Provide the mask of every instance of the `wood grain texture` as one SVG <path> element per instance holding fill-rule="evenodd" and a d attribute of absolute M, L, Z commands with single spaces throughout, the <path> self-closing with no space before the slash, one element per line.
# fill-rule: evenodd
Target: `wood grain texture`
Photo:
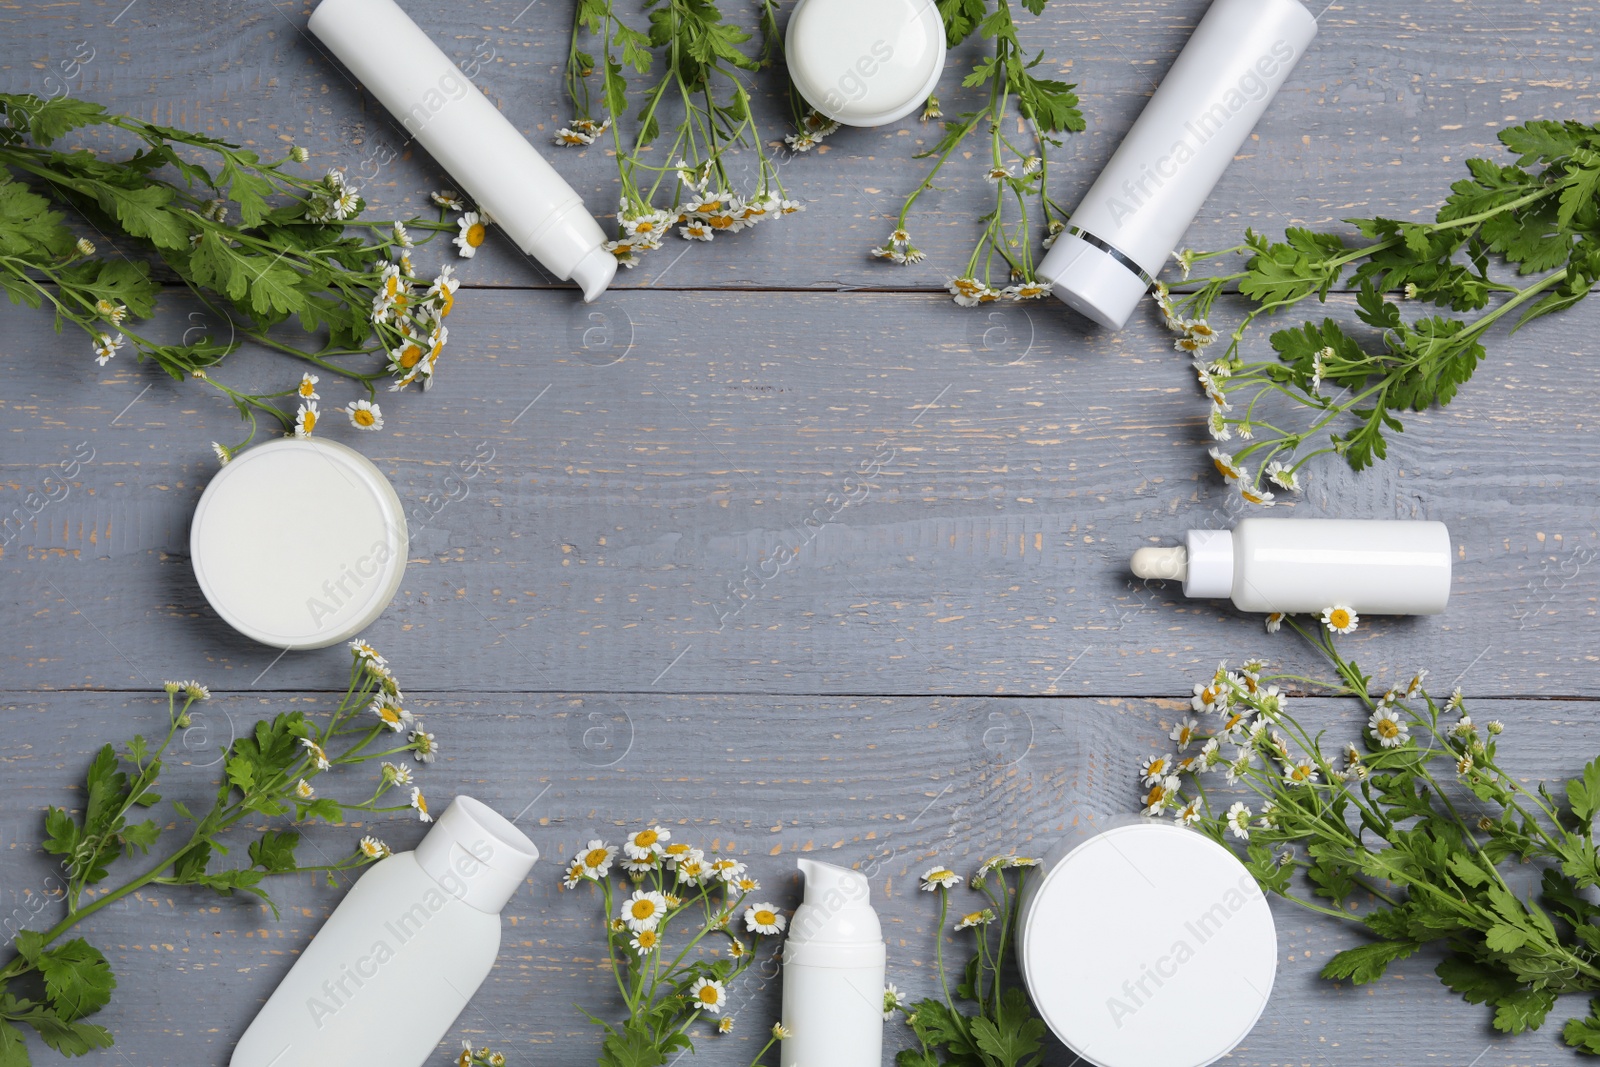
<path fill-rule="evenodd" d="M 365 449 L 394 482 L 411 515 L 413 554 L 399 597 L 370 636 L 421 667 L 432 687 L 525 691 L 1083 694 L 1172 696 L 1221 660 L 1264 651 L 1312 667 L 1286 636 L 1268 640 L 1256 618 L 1130 579 L 1125 564 L 1135 547 L 1234 522 L 1240 511 L 1206 459 L 1205 406 L 1185 361 L 1146 317 L 1117 336 L 1091 330 L 1051 303 L 977 317 L 935 295 L 623 293 L 586 308 L 560 294 L 472 290 L 452 319 L 452 347 L 432 392 L 383 398 L 390 429 L 364 438 L 346 425 L 328 431 Z M 86 442 L 94 453 L 63 500 L 49 504 L 4 548 L 6 672 L 15 688 L 136 687 L 210 666 L 219 685 L 273 687 L 311 686 L 338 650 L 283 657 L 227 630 L 203 602 L 186 555 L 186 523 L 215 464 L 206 441 L 238 439 L 238 416 L 219 396 L 121 360 L 102 371 L 51 333 L 48 318 L 8 308 L 0 372 L 13 386 L 4 408 L 15 503 Z M 1593 695 L 1599 543 L 1589 353 L 1600 307 L 1589 304 L 1492 343 L 1494 355 L 1449 409 L 1411 416 L 1388 461 L 1358 476 L 1328 460 L 1315 465 L 1305 497 L 1275 514 L 1434 518 L 1448 523 L 1458 544 L 1453 607 L 1444 617 L 1368 621 L 1351 645 L 1383 682 L 1426 666 L 1480 694 Z M 230 360 L 232 381 L 281 390 L 299 373 L 276 356 Z M 461 477 L 477 454 L 492 454 L 479 477 Z M 882 472 L 857 484 L 857 473 L 876 453 Z M 780 546 L 799 555 L 779 568 Z"/>
<path fill-rule="evenodd" d="M 614 841 L 643 820 L 663 823 L 675 836 L 738 856 L 785 909 L 799 903 L 795 856 L 808 854 L 868 871 L 889 944 L 891 980 L 915 997 L 933 994 L 936 905 L 916 880 L 935 861 L 967 872 L 995 851 L 1039 852 L 1064 833 L 1095 825 L 1134 806 L 1132 761 L 1168 746 L 1164 733 L 1186 704 L 1132 699 L 858 698 L 467 696 L 426 693 L 412 702 L 443 745 L 439 762 L 419 772 L 419 783 L 436 798 L 467 791 L 519 820 L 545 854 L 506 911 L 505 942 L 495 970 L 432 1062 L 440 1063 L 462 1036 L 510 1051 L 514 1063 L 583 1064 L 596 1054 L 594 1034 L 572 1005 L 614 1011 L 603 962 L 596 897 L 559 890 L 559 862 L 595 835 Z M 86 935 L 105 950 L 123 985 L 102 1018 L 119 1036 L 118 1050 L 97 1063 L 225 1063 L 231 1044 L 342 894 L 303 877 L 274 885 L 284 918 L 254 903 L 183 892 L 143 893 L 89 921 Z M 1568 1060 L 1554 1029 L 1513 1039 L 1493 1034 L 1485 1012 L 1454 997 L 1430 974 L 1437 957 L 1407 959 L 1380 985 L 1357 989 L 1320 980 L 1315 973 L 1331 954 L 1359 942 L 1361 933 L 1274 900 L 1279 940 L 1278 986 L 1261 1022 L 1228 1062 L 1242 1065 L 1467 1062 L 1537 1064 Z M 78 804 L 73 784 L 101 741 L 159 728 L 166 701 L 141 694 L 0 694 L 13 741 L 2 758 L 8 801 L 0 816 L 7 857 L 0 880 L 6 911 L 53 913 L 47 887 L 52 861 L 36 849 L 43 806 Z M 1578 773 L 1597 736 L 1588 703 L 1493 700 L 1472 706 L 1475 715 L 1507 722 L 1500 750 L 1510 772 L 1530 780 Z M 213 746 L 261 716 L 292 707 L 327 708 L 330 698 L 228 693 L 203 706 L 182 765 L 172 767 L 165 796 L 202 800 L 215 773 Z M 705 1036 L 697 1062 L 743 1066 L 778 1009 L 779 983 L 757 970 L 733 989 L 734 1037 Z M 398 815 L 360 826 L 310 828 L 303 863 L 342 856 L 362 833 L 375 833 L 399 849 L 414 844 L 422 827 Z M 1305 720 L 1341 738 L 1360 728 L 1361 713 L 1341 701 L 1305 700 L 1298 707 Z M 354 796 L 365 784 L 333 777 L 325 790 Z M 909 1033 L 898 1024 L 887 1030 L 887 1048 L 904 1048 Z M 1052 1042 L 1049 1067 L 1067 1067 L 1074 1058 Z M 1568 998 L 1556 1011 L 1582 1014 L 1581 998 Z M 961 960 L 962 940 L 949 934 L 946 949 Z"/>
<path fill-rule="evenodd" d="M 1289 637 L 1267 638 L 1256 619 L 1127 578 L 1131 550 L 1237 517 L 1204 460 L 1203 404 L 1169 338 L 1144 316 L 1120 335 L 1094 329 L 1053 303 L 974 315 L 932 292 L 964 264 L 986 196 L 978 158 L 956 160 L 910 222 L 928 262 L 896 269 L 867 258 L 922 169 L 911 157 L 931 131 L 913 122 L 841 133 L 780 171 L 806 213 L 705 247 L 671 243 L 587 308 L 498 240 L 472 261 L 437 389 L 382 399 L 389 429 L 369 438 L 337 426 L 392 478 L 411 515 L 413 554 L 401 593 L 373 632 L 446 748 L 423 782 L 436 801 L 467 791 L 520 818 L 547 856 L 511 905 L 501 961 L 434 1061 L 465 1036 L 510 1050 L 513 1064 L 591 1062 L 597 1044 L 571 1003 L 610 1009 L 593 901 L 556 890 L 556 862 L 584 841 L 652 819 L 743 857 L 785 907 L 799 899 L 793 856 L 805 850 L 869 870 L 890 938 L 891 978 L 915 996 L 932 992 L 933 911 L 914 879 L 935 858 L 970 867 L 998 848 L 1032 848 L 1133 806 L 1127 768 L 1158 747 L 1188 685 L 1220 661 L 1264 653 L 1292 669 L 1321 673 Z M 342 652 L 278 655 L 232 634 L 203 602 L 187 558 L 188 518 L 215 466 L 206 442 L 237 440 L 240 424 L 221 398 L 121 359 L 103 370 L 38 314 L 0 307 L 0 540 L 0 905 L 13 916 L 52 907 L 38 821 L 46 803 L 66 804 L 97 745 L 153 726 L 162 678 L 197 676 L 219 689 L 168 795 L 204 795 L 216 744 L 269 710 L 327 704 Z M 1429 620 L 1368 620 L 1349 643 L 1382 684 L 1429 666 L 1511 727 L 1501 753 L 1529 778 L 1572 774 L 1600 745 L 1592 714 L 1600 593 L 1593 352 L 1600 314 L 1592 304 L 1490 343 L 1491 358 L 1450 409 L 1413 415 L 1386 463 L 1359 476 L 1324 463 L 1289 514 L 1443 519 L 1459 546 L 1451 612 Z M 1233 245 L 1244 229 L 1429 212 L 1471 156 L 1497 153 L 1496 130 L 1531 118 L 1597 118 L 1594 0 L 1341 0 L 1322 13 L 1320 37 L 1189 232 L 1194 247 Z M 124 0 L 50 4 L 0 1 L 0 87 L 51 93 L 56 65 L 85 41 L 96 53 L 69 91 L 143 117 L 279 149 L 294 142 L 359 177 L 377 215 L 414 214 L 446 179 L 304 34 L 309 3 Z M 283 920 L 251 904 L 147 893 L 90 924 L 124 982 L 105 1018 L 120 1042 L 95 1064 L 226 1063 L 233 1041 L 343 891 L 296 881 L 280 886 Z M 1509 1040 L 1439 985 L 1420 956 L 1363 990 L 1321 982 L 1316 969 L 1359 935 L 1277 901 L 1281 971 L 1268 1013 L 1229 1062 L 1268 1065 L 1569 1063 L 1554 1029 Z M 1055 181 L 1068 205 L 1089 185 L 1206 6 L 1203 0 L 1055 2 L 1025 34 L 1080 91 L 1091 129 L 1066 141 Z M 523 0 L 402 4 L 459 61 L 494 51 L 477 81 L 537 143 L 570 117 L 559 95 L 567 9 Z M 778 982 L 753 974 L 735 1000 L 738 1034 L 702 1042 L 701 1061 L 742 1066 L 778 1007 Z M 614 162 L 599 148 L 551 155 L 598 214 L 615 204 Z M 281 359 L 245 351 L 227 363 L 230 382 L 280 389 L 299 372 Z M 308 846 L 336 855 L 370 827 L 312 828 Z M 1313 700 L 1302 705 L 1341 736 L 1355 728 L 1350 707 Z M 785 132 L 775 74 L 757 85 L 772 139 Z M 172 293 L 161 325 L 175 337 L 201 321 Z M 968 106 L 955 84 L 974 54 L 950 57 L 945 112 Z M 376 828 L 398 848 L 416 843 L 418 825 L 388 820 Z M 462 467 L 485 448 L 494 456 L 473 478 Z M 800 549 L 793 565 L 772 569 L 779 546 Z M 862 460 L 878 456 L 881 473 L 855 482 Z"/>

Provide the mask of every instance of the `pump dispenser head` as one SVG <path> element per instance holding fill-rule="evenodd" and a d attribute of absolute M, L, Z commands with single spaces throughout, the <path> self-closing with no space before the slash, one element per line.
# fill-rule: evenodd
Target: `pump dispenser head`
<path fill-rule="evenodd" d="M 785 945 L 785 960 L 791 962 L 825 962 L 830 966 L 883 959 L 884 953 L 880 920 L 870 902 L 870 884 L 863 873 L 823 862 L 802 858 L 796 862 L 805 879 L 804 899 L 793 918 Z"/>
<path fill-rule="evenodd" d="M 499 914 L 539 857 L 538 848 L 510 822 L 487 805 L 465 795 L 458 795 L 415 849 L 416 864 L 447 892 L 481 912 Z"/>

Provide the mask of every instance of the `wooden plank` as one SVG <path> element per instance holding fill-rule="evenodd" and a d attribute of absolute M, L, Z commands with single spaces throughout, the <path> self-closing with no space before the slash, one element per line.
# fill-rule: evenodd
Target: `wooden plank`
<path fill-rule="evenodd" d="M 643 821 L 659 821 L 683 838 L 739 856 L 784 909 L 799 903 L 793 859 L 803 853 L 867 870 L 889 941 L 891 981 L 918 998 L 936 989 L 931 949 L 937 910 L 915 880 L 934 861 L 967 871 L 997 851 L 1037 852 L 1073 826 L 1091 827 L 1134 806 L 1130 768 L 1141 756 L 1166 748 L 1165 731 L 1184 704 L 1137 700 L 881 699 L 821 698 L 791 701 L 750 697 L 471 697 L 426 692 L 411 703 L 442 741 L 441 759 L 418 774 L 436 804 L 465 791 L 520 819 L 545 856 L 506 911 L 505 941 L 495 971 L 441 1048 L 441 1058 L 465 1036 L 512 1053 L 512 1063 L 587 1063 L 598 1043 L 572 1005 L 614 1013 L 598 945 L 597 907 L 585 892 L 558 891 L 559 862 L 594 836 L 614 840 Z M 282 920 L 257 904 L 176 891 L 145 893 L 88 921 L 84 934 L 106 951 L 121 981 L 113 1005 L 100 1017 L 119 1036 L 117 1049 L 92 1062 L 162 1063 L 180 1046 L 187 1062 L 224 1062 L 240 1032 L 342 894 L 304 876 L 275 884 Z M 1430 973 L 1436 957 L 1413 957 L 1378 985 L 1357 990 L 1319 980 L 1315 973 L 1331 954 L 1359 942 L 1360 932 L 1275 900 L 1281 954 L 1277 984 L 1266 1015 L 1230 1061 L 1246 1065 L 1441 1062 L 1544 1063 L 1567 1060 L 1556 1031 L 1560 1019 L 1585 1010 L 1580 998 L 1566 998 L 1543 1032 L 1511 1038 L 1491 1033 L 1485 1012 L 1452 996 Z M 80 802 L 72 788 L 100 743 L 160 729 L 166 700 L 144 694 L 0 694 L 10 740 L 2 760 L 8 801 L 0 810 L 7 859 L 0 872 L 5 911 L 56 915 L 46 889 L 53 861 L 37 850 L 43 806 Z M 1490 700 L 1470 710 L 1508 724 L 1499 749 L 1509 771 L 1529 780 L 1574 774 L 1600 741 L 1588 704 Z M 326 709 L 330 698 L 227 693 L 204 705 L 181 765 L 174 759 L 163 794 L 203 803 L 214 773 L 212 748 L 259 717 L 295 706 Z M 745 1065 L 778 1009 L 779 982 L 757 971 L 734 991 L 735 1036 L 703 1040 L 697 1062 Z M 370 825 L 309 828 L 305 856 L 341 856 L 363 832 L 375 832 L 398 849 L 413 846 L 423 829 L 410 819 L 387 817 Z M 1336 739 L 1353 734 L 1365 717 L 1345 702 L 1307 700 L 1297 711 Z M 905 1047 L 909 1034 L 898 1024 L 888 1030 L 888 1048 Z M 1072 1057 L 1052 1042 L 1050 1067 L 1067 1067 Z M 364 795 L 365 783 L 347 781 L 336 792 Z M 950 934 L 946 948 L 959 963 L 962 941 Z M 603 723 L 609 742 L 595 743 L 594 723 Z"/>
<path fill-rule="evenodd" d="M 1188 244 L 1212 248 L 1235 245 L 1248 225 L 1267 230 L 1377 213 L 1412 219 L 1438 204 L 1470 155 L 1497 154 L 1496 130 L 1535 118 L 1595 120 L 1596 3 L 1465 3 L 1423 0 L 1402 10 L 1376 0 L 1338 0 L 1322 12 L 1320 36 L 1190 230 Z M 304 31 L 311 5 L 127 4 L 127 0 L 88 0 L 0 13 L 0 72 L 9 91 L 69 92 L 159 122 L 195 128 L 274 151 L 299 142 L 314 151 L 311 172 L 336 165 L 357 176 L 380 217 L 428 211 L 425 194 L 446 180 L 431 159 L 406 147 L 401 132 Z M 911 232 L 930 257 L 919 267 L 897 268 L 869 258 L 924 171 L 912 155 L 933 143 L 930 129 L 911 118 L 890 128 L 839 132 L 816 154 L 782 160 L 781 179 L 808 210 L 778 225 L 704 247 L 674 240 L 618 282 L 619 287 L 938 287 L 963 268 L 978 230 L 973 220 L 993 203 L 981 155 L 955 160 L 910 220 Z M 1156 0 L 1138 5 L 1108 3 L 1052 4 L 1036 23 L 1023 14 L 1027 44 L 1047 49 L 1056 75 L 1079 83 L 1089 131 L 1067 139 L 1051 186 L 1070 209 L 1114 149 L 1205 8 L 1205 0 Z M 434 5 L 413 1 L 405 6 L 459 63 L 480 57 L 478 82 L 531 138 L 543 145 L 569 117 L 561 86 L 569 20 L 566 7 L 513 0 Z M 618 194 L 614 164 L 599 148 L 548 151 L 597 214 L 613 212 Z M 546 275 L 498 240 L 463 273 L 472 285 L 542 285 Z M 764 74 L 752 88 L 772 141 L 786 132 L 782 77 Z M 970 45 L 951 54 L 940 93 L 948 116 L 974 104 L 957 83 L 978 54 Z M 59 80 L 82 42 L 95 53 L 74 79 Z M 744 5 L 727 5 L 730 18 L 751 17 Z"/>
<path fill-rule="evenodd" d="M 393 480 L 412 515 L 414 553 L 401 591 L 372 636 L 402 653 L 428 687 L 531 691 L 1136 694 L 1186 693 L 1196 671 L 1263 651 L 1314 667 L 1288 636 L 1271 639 L 1229 609 L 1131 582 L 1124 563 L 1136 547 L 1234 521 L 1238 504 L 1209 471 L 1203 404 L 1186 363 L 1147 316 L 1116 338 L 1091 330 L 1054 303 L 976 315 L 933 295 L 623 293 L 589 309 L 559 293 L 473 291 L 460 301 L 437 389 L 383 398 L 389 429 L 370 437 L 328 422 L 329 434 L 365 449 Z M 204 605 L 186 557 L 186 523 L 215 463 L 205 442 L 238 439 L 237 415 L 216 395 L 121 359 L 100 372 L 78 339 L 57 339 L 44 315 L 3 310 L 5 514 L 49 495 L 53 473 L 81 447 L 94 450 L 63 499 L 49 504 L 3 549 L 5 673 L 12 688 L 130 687 L 212 666 L 232 686 L 302 687 L 342 652 L 278 654 L 231 633 Z M 1459 546 L 1453 606 L 1442 618 L 1369 621 L 1351 642 L 1382 684 L 1425 665 L 1482 694 L 1595 695 L 1597 505 L 1586 355 L 1600 315 L 1595 303 L 1491 341 L 1492 357 L 1449 409 L 1411 416 L 1388 461 L 1358 476 L 1326 460 L 1313 467 L 1306 497 L 1275 514 L 1430 518 L 1447 521 Z M 265 390 L 285 388 L 298 372 L 280 357 L 242 353 L 228 380 Z M 876 453 L 882 473 L 858 486 L 853 477 Z M 480 477 L 460 476 L 481 452 L 493 452 Z M 783 544 L 799 551 L 788 567 L 772 562 Z M 350 397 L 324 387 L 329 408 Z"/>

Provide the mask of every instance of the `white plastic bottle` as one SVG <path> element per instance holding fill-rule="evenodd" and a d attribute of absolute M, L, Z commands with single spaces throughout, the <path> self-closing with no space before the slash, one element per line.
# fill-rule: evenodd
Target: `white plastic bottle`
<path fill-rule="evenodd" d="M 322 0 L 310 17 L 309 28 L 429 152 L 522 251 L 534 257 L 559 278 L 575 280 L 588 302 L 598 298 L 616 274 L 616 258 L 602 247 L 606 237 L 578 195 L 525 138 L 392 0 Z"/>
<path fill-rule="evenodd" d="M 459 795 L 413 852 L 395 854 L 374 865 L 356 883 L 298 959 L 237 1044 L 229 1067 L 344 1067 L 362 1062 L 394 1067 L 418 1067 L 432 1059 L 440 1041 L 490 971 L 498 953 L 501 936 L 500 912 L 538 858 L 537 848 L 507 820 L 479 801 Z"/>
<path fill-rule="evenodd" d="M 1194 598 L 1230 598 L 1241 611 L 1307 613 L 1338 605 L 1353 608 L 1358 614 L 1419 615 L 1443 613 L 1449 599 L 1452 568 L 1451 538 L 1445 525 L 1436 521 L 1246 518 L 1232 530 L 1189 530 L 1183 547 L 1141 548 L 1132 555 L 1131 568 L 1136 576 L 1149 579 L 1182 579 L 1184 595 Z"/>
<path fill-rule="evenodd" d="M 798 865 L 805 878 L 804 898 L 791 923 L 783 954 L 782 1021 L 791 1036 L 781 1041 L 781 1067 L 880 1067 L 882 1054 L 886 950 L 878 917 L 870 903 L 870 886 L 864 874 L 818 861 L 800 858 Z"/>
<path fill-rule="evenodd" d="M 1296 0 L 1215 0 L 1121 145 L 1072 215 L 1069 227 L 1038 266 L 1038 275 L 1054 284 L 1054 294 L 1083 315 L 1114 330 L 1122 327 L 1154 280 L 1225 170 L 1317 32 L 1316 19 Z"/>

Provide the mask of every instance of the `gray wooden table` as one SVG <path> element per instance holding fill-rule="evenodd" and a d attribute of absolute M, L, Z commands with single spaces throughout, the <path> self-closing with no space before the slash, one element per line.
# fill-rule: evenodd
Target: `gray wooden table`
<path fill-rule="evenodd" d="M 939 288 L 966 258 L 982 196 L 977 161 L 957 161 L 912 220 L 927 263 L 894 269 L 867 257 L 921 171 L 909 158 L 931 131 L 913 122 L 840 134 L 781 172 L 805 214 L 707 247 L 670 243 L 590 308 L 497 240 L 470 264 L 437 389 L 384 400 L 388 429 L 355 442 L 383 468 L 419 521 L 403 589 L 369 636 L 391 659 L 445 753 L 425 776 L 435 798 L 466 790 L 518 818 L 548 856 L 510 905 L 500 964 L 440 1050 L 488 1041 L 522 1064 L 592 1063 L 598 1042 L 572 1003 L 610 1010 L 594 901 L 557 890 L 558 862 L 583 842 L 650 820 L 741 855 L 785 907 L 798 901 L 797 853 L 868 868 L 889 936 L 891 980 L 914 995 L 930 993 L 934 913 L 915 876 L 937 858 L 963 867 L 1132 807 L 1131 765 L 1157 748 L 1195 677 L 1256 653 L 1307 672 L 1319 668 L 1289 636 L 1267 637 L 1256 619 L 1131 582 L 1124 561 L 1136 546 L 1231 520 L 1224 490 L 1205 470 L 1203 408 L 1186 365 L 1147 314 L 1113 335 L 1048 302 L 986 318 L 954 307 Z M 38 312 L 0 308 L 0 513 L 11 513 L 76 451 L 93 459 L 0 550 L 0 911 L 54 909 L 38 844 L 46 804 L 70 804 L 92 749 L 160 722 L 162 678 L 196 676 L 217 691 L 165 793 L 203 795 L 219 742 L 275 709 L 328 707 L 345 671 L 344 649 L 280 656 L 229 631 L 205 605 L 187 560 L 187 520 L 215 465 L 207 442 L 237 437 L 234 411 L 216 397 L 121 358 L 103 370 Z M 1411 416 L 1387 463 L 1358 477 L 1324 463 L 1290 514 L 1443 519 L 1458 545 L 1454 600 L 1443 618 L 1369 621 L 1349 644 L 1382 685 L 1425 666 L 1510 725 L 1501 753 L 1529 779 L 1573 773 L 1597 748 L 1600 516 L 1594 347 L 1600 301 L 1491 343 L 1491 357 L 1450 409 Z M 1357 215 L 1422 216 L 1504 126 L 1535 118 L 1597 119 L 1600 9 L 1592 0 L 1342 0 L 1321 13 L 1321 36 L 1192 227 L 1189 245 L 1232 245 L 1247 225 L 1270 231 Z M 34 93 L 82 41 L 95 52 L 69 90 L 136 115 L 261 146 L 308 145 L 315 165 L 354 168 L 402 148 L 400 132 L 306 39 L 307 3 L 87 0 L 0 5 L 0 86 Z M 216 1065 L 341 894 L 304 879 L 278 888 L 285 912 L 185 893 L 142 893 L 88 924 L 122 980 L 106 1021 L 119 1040 L 94 1063 Z M 1555 1030 L 1508 1039 L 1438 984 L 1424 955 L 1361 990 L 1319 981 L 1316 970 L 1357 934 L 1276 904 L 1282 953 L 1274 1000 L 1232 1063 L 1519 1065 L 1567 1060 Z M 1056 0 L 1028 34 L 1080 88 L 1090 128 L 1065 146 L 1061 196 L 1070 204 L 1104 162 L 1204 9 L 1204 0 Z M 568 8 L 550 0 L 410 1 L 405 7 L 458 59 L 494 52 L 477 81 L 537 143 L 570 117 L 558 93 Z M 753 974 L 735 993 L 736 1034 L 700 1042 L 703 1062 L 743 1065 L 778 1008 L 778 983 Z M 430 158 L 407 148 L 363 185 L 377 217 L 407 216 L 445 179 Z M 552 156 L 599 213 L 616 203 L 614 167 L 599 148 Z M 869 493 L 811 531 L 805 521 L 878 449 L 893 454 Z M 296 373 L 278 358 L 246 351 L 228 361 L 235 381 L 277 389 Z M 749 582 L 780 543 L 804 543 L 796 563 Z M 1317 700 L 1314 714 L 1353 733 L 1355 709 Z M 370 827 L 312 830 L 330 854 Z M 446 479 L 484 447 L 494 458 L 465 484 Z M 420 836 L 413 821 L 377 824 L 397 847 Z"/>

